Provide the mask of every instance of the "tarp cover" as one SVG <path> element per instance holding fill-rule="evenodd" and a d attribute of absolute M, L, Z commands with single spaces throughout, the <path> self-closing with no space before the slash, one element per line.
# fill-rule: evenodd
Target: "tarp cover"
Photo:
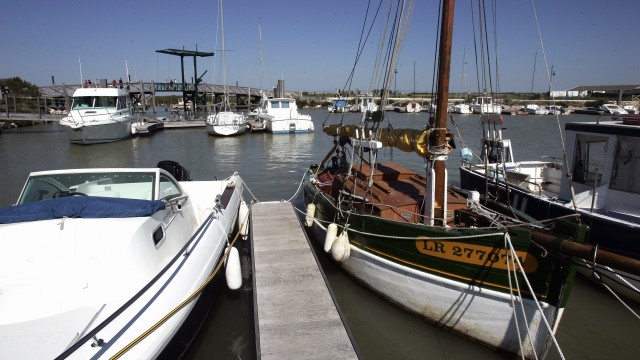
<path fill-rule="evenodd" d="M 0 224 L 5 224 L 63 218 L 63 217 L 74 218 L 115 218 L 138 217 L 150 216 L 156 212 L 165 208 L 164 202 L 160 200 L 144 200 L 86 196 L 71 196 L 45 200 L 18 205 L 2 208 L 0 208 Z"/>

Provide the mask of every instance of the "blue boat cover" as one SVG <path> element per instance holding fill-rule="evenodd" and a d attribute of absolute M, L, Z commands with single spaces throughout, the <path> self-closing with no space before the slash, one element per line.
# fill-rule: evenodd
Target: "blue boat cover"
<path fill-rule="evenodd" d="M 6 224 L 62 218 L 64 217 L 75 218 L 117 218 L 150 216 L 156 212 L 165 208 L 164 202 L 160 200 L 144 200 L 85 196 L 70 196 L 34 202 L 2 208 L 0 208 L 0 224 Z"/>

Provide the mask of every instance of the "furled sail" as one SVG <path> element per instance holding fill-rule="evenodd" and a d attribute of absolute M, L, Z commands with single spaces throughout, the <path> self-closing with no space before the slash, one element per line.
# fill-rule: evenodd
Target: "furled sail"
<path fill-rule="evenodd" d="M 362 126 L 356 125 L 325 125 L 323 130 L 327 135 L 334 136 L 341 136 L 359 139 L 371 139 L 375 138 L 380 141 L 383 147 L 393 147 L 406 152 L 414 152 L 424 158 L 434 155 L 440 155 L 449 153 L 453 147 L 450 146 L 453 135 L 446 129 L 446 138 L 444 148 L 437 148 L 433 145 L 435 142 L 434 138 L 436 133 L 433 128 L 424 130 L 410 129 L 394 129 L 384 128 L 379 130 L 380 136 L 371 136 L 376 132 L 366 128 L 363 130 Z M 431 145 L 428 143 L 431 136 Z"/>

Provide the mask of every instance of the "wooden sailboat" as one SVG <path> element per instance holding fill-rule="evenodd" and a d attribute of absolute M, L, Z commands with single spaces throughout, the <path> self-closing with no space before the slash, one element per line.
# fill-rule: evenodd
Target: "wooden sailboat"
<path fill-rule="evenodd" d="M 220 4 L 219 8 L 221 20 L 222 38 L 222 63 L 223 71 L 224 93 L 224 97 L 222 102 L 220 111 L 216 111 L 208 116 L 205 122 L 207 131 L 210 135 L 223 136 L 228 136 L 244 134 L 247 128 L 247 123 L 243 114 L 232 112 L 230 108 L 228 99 L 229 95 L 228 83 L 226 77 L 226 62 L 224 26 L 223 0 L 220 0 Z"/>
<path fill-rule="evenodd" d="M 491 347 L 530 358 L 543 357 L 553 340 L 553 333 L 559 322 L 570 291 L 575 271 L 570 257 L 540 246 L 538 238 L 555 242 L 583 242 L 588 229 L 573 217 L 542 223 L 526 223 L 527 216 L 516 218 L 502 204 L 490 202 L 480 204 L 476 193 L 466 193 L 448 186 L 445 166 L 451 134 L 447 129 L 447 106 L 450 71 L 454 0 L 444 0 L 440 33 L 437 109 L 435 126 L 425 130 L 395 129 L 388 125 L 383 112 L 365 113 L 359 125 L 326 125 L 323 132 L 335 138 L 333 146 L 319 165 L 310 166 L 304 182 L 304 196 L 307 209 L 306 223 L 316 238 L 348 274 L 391 302 L 438 325 Z M 425 159 L 426 173 L 420 174 L 397 163 L 378 163 L 377 152 L 386 146 L 413 152 Z M 386 74 L 391 74 L 396 61 L 387 61 Z"/>

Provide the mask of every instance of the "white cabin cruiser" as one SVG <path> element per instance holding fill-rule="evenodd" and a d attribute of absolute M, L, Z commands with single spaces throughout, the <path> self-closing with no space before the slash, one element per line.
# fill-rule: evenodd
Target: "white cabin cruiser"
<path fill-rule="evenodd" d="M 51 359 L 55 358 L 88 359 L 109 358 L 126 350 L 126 359 L 154 359 L 168 349 L 170 342 L 195 308 L 195 302 L 184 301 L 192 295 L 199 297 L 197 290 L 206 283 L 228 248 L 227 281 L 231 288 L 238 288 L 241 277 L 237 250 L 228 245 L 238 216 L 246 207 L 242 201 L 243 181 L 237 173 L 221 181 L 188 181 L 188 172 L 175 162 L 163 161 L 155 168 L 103 168 L 31 172 L 16 205 L 0 209 L 0 354 L 14 354 L 22 359 Z M 136 346 L 128 347 L 142 334 L 146 335 Z M 167 320 L 153 331 L 146 332 L 161 320 Z"/>
<path fill-rule="evenodd" d="M 260 107 L 254 112 L 251 115 L 264 124 L 266 130 L 271 133 L 306 133 L 314 131 L 314 125 L 310 115 L 300 114 L 295 99 L 291 98 L 275 98 L 269 99 L 263 94 Z"/>
<path fill-rule="evenodd" d="M 472 113 L 477 114 L 500 114 L 502 111 L 502 106 L 494 103 L 492 97 L 488 96 L 481 96 L 474 99 L 470 106 Z"/>
<path fill-rule="evenodd" d="M 68 115 L 60 120 L 60 125 L 64 126 L 66 132 L 71 142 L 79 144 L 90 144 L 110 142 L 126 139 L 132 135 L 131 127 L 134 117 L 132 110 L 127 101 L 127 90 L 113 87 L 78 88 L 74 93 L 72 105 Z"/>

